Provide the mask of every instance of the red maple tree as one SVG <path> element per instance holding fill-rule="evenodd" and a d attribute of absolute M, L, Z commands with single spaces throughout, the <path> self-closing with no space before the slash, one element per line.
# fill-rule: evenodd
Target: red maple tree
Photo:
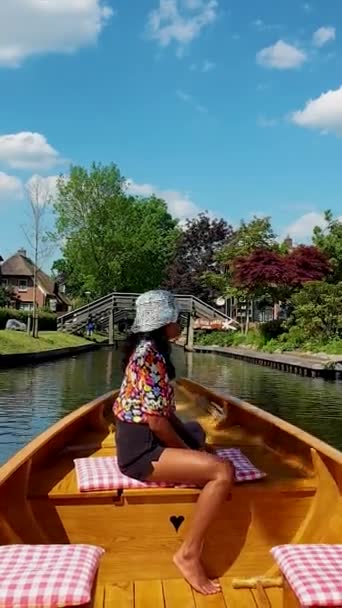
<path fill-rule="evenodd" d="M 293 287 L 300 286 L 308 282 L 321 280 L 327 276 L 331 270 L 331 266 L 328 259 L 324 253 L 314 246 L 300 245 L 292 250 L 285 258 L 287 270 L 288 279 Z"/>
<path fill-rule="evenodd" d="M 236 287 L 246 290 L 254 297 L 268 293 L 275 299 L 281 299 L 297 288 L 310 281 L 322 280 L 330 272 L 330 263 L 324 254 L 314 246 L 301 245 L 284 255 L 277 251 L 266 249 L 257 249 L 248 256 L 237 258 L 234 263 L 233 272 L 233 280 Z"/>

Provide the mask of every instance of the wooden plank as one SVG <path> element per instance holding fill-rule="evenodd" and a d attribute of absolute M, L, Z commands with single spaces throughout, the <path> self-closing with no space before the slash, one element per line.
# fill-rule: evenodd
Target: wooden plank
<path fill-rule="evenodd" d="M 0 486 L 21 466 L 31 458 L 39 457 L 40 462 L 44 462 L 44 459 L 52 457 L 74 438 L 78 431 L 83 433 L 88 424 L 94 423 L 97 427 L 98 418 L 102 417 L 103 409 L 107 403 L 113 402 L 117 393 L 116 391 L 112 391 L 79 408 L 54 424 L 19 451 L 0 468 Z"/>
<path fill-rule="evenodd" d="M 221 593 L 209 596 L 205 596 L 194 592 L 195 604 L 196 608 L 228 608 L 224 598 L 223 594 Z"/>
<path fill-rule="evenodd" d="M 272 607 L 273 608 L 282 608 L 283 604 L 283 589 L 281 588 L 268 588 L 270 589 L 266 589 L 266 594 Z"/>
<path fill-rule="evenodd" d="M 118 583 L 105 586 L 104 608 L 134 608 L 134 600 L 133 583 L 129 582 L 128 583 Z"/>
<path fill-rule="evenodd" d="M 227 607 L 228 608 L 258 608 L 252 593 L 249 589 L 242 589 L 236 590 L 232 588 L 231 579 L 222 578 L 220 581 L 222 587 L 222 591 Z"/>
<path fill-rule="evenodd" d="M 104 592 L 105 594 L 105 588 L 103 585 L 97 584 L 95 589 L 94 596 L 92 603 L 92 608 L 104 608 L 104 601 L 105 597 Z"/>
<path fill-rule="evenodd" d="M 135 601 L 134 608 L 164 608 L 164 604 L 163 591 L 162 584 L 160 580 L 145 580 L 143 581 L 136 581 L 134 585 L 134 597 Z"/>
<path fill-rule="evenodd" d="M 266 593 L 266 591 L 260 584 L 260 587 L 252 590 L 252 594 L 254 598 L 255 602 L 258 607 L 259 608 L 272 608 L 271 603 L 269 597 Z"/>
<path fill-rule="evenodd" d="M 165 608 L 195 608 L 194 596 L 190 587 L 183 579 L 169 579 L 163 581 L 163 587 L 165 604 Z"/>

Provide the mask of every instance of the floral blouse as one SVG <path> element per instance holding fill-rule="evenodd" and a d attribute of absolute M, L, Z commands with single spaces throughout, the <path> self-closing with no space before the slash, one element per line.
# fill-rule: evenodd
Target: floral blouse
<path fill-rule="evenodd" d="M 173 388 L 168 377 L 166 365 L 164 357 L 159 353 L 150 341 L 143 341 L 139 345 L 131 357 L 127 367 L 119 395 L 114 405 L 113 410 L 115 416 L 124 422 L 135 423 L 143 423 L 145 420 L 145 415 L 169 416 L 175 412 L 175 401 Z"/>

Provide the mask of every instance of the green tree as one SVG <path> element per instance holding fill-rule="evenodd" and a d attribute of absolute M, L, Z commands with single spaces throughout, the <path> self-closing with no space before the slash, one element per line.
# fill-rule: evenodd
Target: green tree
<path fill-rule="evenodd" d="M 304 342 L 306 341 L 319 340 L 326 341 L 339 338 L 342 338 L 342 282 L 335 284 L 319 281 L 306 284 L 299 292 L 297 292 L 292 298 L 293 311 L 292 316 L 292 326 L 290 330 L 290 335 L 297 336 Z"/>
<path fill-rule="evenodd" d="M 10 307 L 14 305 L 15 306 L 16 301 L 16 297 L 12 289 L 8 287 L 0 285 L 0 307 Z"/>
<path fill-rule="evenodd" d="M 114 290 L 121 291 L 141 291 L 159 286 L 164 278 L 165 268 L 173 252 L 178 233 L 177 223 L 168 212 L 165 202 L 153 196 L 148 198 L 136 198 L 127 194 L 126 183 L 115 165 L 103 166 L 94 163 L 89 170 L 78 166 L 72 167 L 68 181 L 60 177 L 58 184 L 58 192 L 54 207 L 56 218 L 56 228 L 54 237 L 62 243 L 63 262 L 58 261 L 54 268 L 55 272 L 64 274 L 67 286 L 72 294 L 80 296 L 88 291 L 95 297 L 104 295 Z"/>
<path fill-rule="evenodd" d="M 253 217 L 250 222 L 241 221 L 239 228 L 235 230 L 228 244 L 221 249 L 218 256 L 222 263 L 229 267 L 234 264 L 234 261 L 238 258 L 247 256 L 258 249 L 279 251 L 279 246 L 276 240 L 276 236 L 273 230 L 270 217 Z"/>
<path fill-rule="evenodd" d="M 219 264 L 217 272 L 206 272 L 205 279 L 209 284 L 214 286 L 224 296 L 228 298 L 234 298 L 238 301 L 245 302 L 248 311 L 251 294 L 249 290 L 237 285 L 234 279 L 234 266 L 237 260 L 247 257 L 255 251 L 260 249 L 270 251 L 279 251 L 279 246 L 269 217 L 262 218 L 255 217 L 249 222 L 241 221 L 240 225 L 231 236 L 228 242 L 217 253 L 216 258 Z M 248 330 L 249 320 L 247 315 L 245 329 L 246 333 Z"/>
<path fill-rule="evenodd" d="M 330 262 L 332 268 L 331 281 L 336 283 L 342 280 L 342 222 L 338 219 L 334 217 L 331 211 L 326 211 L 325 213 L 326 227 L 324 228 L 317 226 L 314 228 L 313 243 L 326 254 Z"/>

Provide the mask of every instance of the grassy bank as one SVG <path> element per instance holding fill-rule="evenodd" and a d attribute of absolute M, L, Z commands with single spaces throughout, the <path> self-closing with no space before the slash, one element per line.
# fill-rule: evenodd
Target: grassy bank
<path fill-rule="evenodd" d="M 89 344 L 89 341 L 81 337 L 54 331 L 40 332 L 39 337 L 35 339 L 22 332 L 18 332 L 5 330 L 0 330 L 0 355 L 13 354 L 29 353 L 53 350 L 80 346 Z"/>
<path fill-rule="evenodd" d="M 296 341 L 288 334 L 283 334 L 276 338 L 267 339 L 260 331 L 253 329 L 246 335 L 236 332 L 225 332 L 215 331 L 210 333 L 196 332 L 195 338 L 196 344 L 208 346 L 231 347 L 242 347 L 271 353 L 290 352 L 315 353 L 313 354 L 323 353 L 329 355 L 342 355 L 342 339 L 337 339 L 324 342 L 319 340 L 305 341 Z"/>

